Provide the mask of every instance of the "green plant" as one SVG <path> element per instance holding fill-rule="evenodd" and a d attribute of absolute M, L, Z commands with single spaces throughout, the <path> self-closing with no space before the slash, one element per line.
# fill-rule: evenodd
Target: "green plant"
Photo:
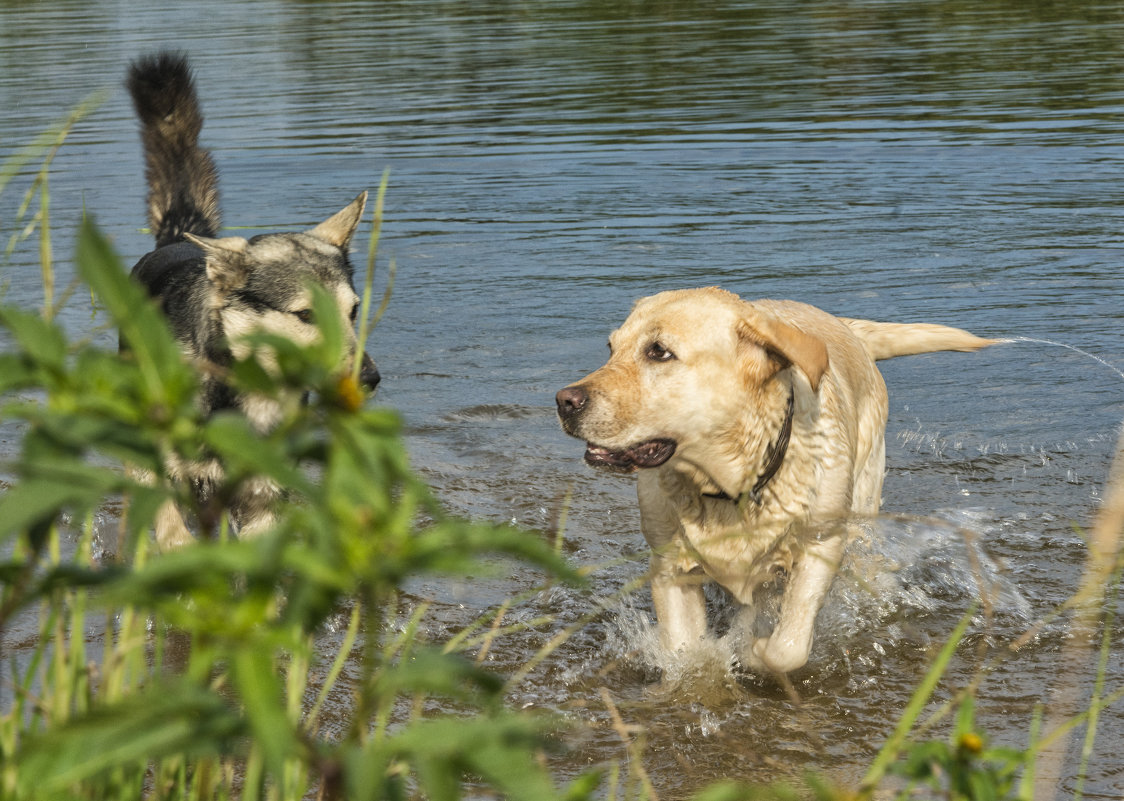
<path fill-rule="evenodd" d="M 1028 753 L 1014 748 L 988 747 L 985 736 L 977 731 L 974 722 L 974 702 L 969 696 L 959 708 L 956 724 L 948 740 L 931 740 L 914 744 L 907 750 L 903 759 L 890 767 L 890 772 L 913 783 L 925 785 L 949 799 L 984 801 L 1017 797 L 1019 772 L 1027 766 Z"/>
<path fill-rule="evenodd" d="M 3 419 L 19 421 L 24 430 L 22 450 L 12 467 L 17 479 L 0 498 L 0 532 L 9 554 L 0 565 L 0 628 L 25 610 L 40 610 L 40 644 L 29 657 L 11 661 L 12 704 L 0 713 L 0 788 L 7 797 L 301 798 L 314 789 L 324 797 L 457 799 L 469 781 L 491 786 L 511 798 L 541 799 L 563 795 L 535 758 L 556 722 L 504 709 L 501 679 L 407 631 L 392 629 L 401 583 L 422 574 L 480 572 L 501 559 L 519 559 L 560 580 L 581 581 L 548 544 L 525 532 L 451 519 L 408 465 L 395 413 L 361 405 L 352 376 L 336 374 L 343 332 L 327 327 L 320 345 L 304 350 L 280 339 L 257 338 L 276 353 L 281 374 L 269 375 L 251 358 L 233 365 L 228 379 L 244 390 L 279 396 L 285 387 L 313 387 L 309 404 L 291 404 L 280 427 L 259 437 L 238 414 L 202 418 L 193 404 L 195 372 L 182 358 L 161 317 L 129 279 L 107 242 L 87 220 L 79 232 L 76 264 L 128 347 L 126 356 L 70 341 L 49 317 L 8 307 L 0 307 L 0 323 L 15 345 L 0 357 Z M 221 505 L 199 508 L 190 493 L 164 479 L 168 454 L 189 458 L 217 454 L 228 471 L 220 502 L 251 476 L 267 476 L 291 491 L 274 533 L 250 542 L 225 537 Z M 158 506 L 170 496 L 193 511 L 204 536 L 198 544 L 154 558 L 148 552 L 148 531 Z M 342 736 L 328 736 L 318 729 L 317 704 L 306 710 L 304 695 L 326 696 L 345 658 L 361 664 L 350 723 Z M 92 516 L 115 497 L 121 502 L 122 561 L 100 565 L 91 559 Z M 327 682 L 310 686 L 309 667 L 320 663 L 315 636 L 341 612 L 350 619 L 348 637 L 329 663 Z M 93 662 L 83 642 L 93 609 L 107 616 L 100 664 Z M 441 697 L 461 712 L 421 716 L 424 699 Z M 62 557 L 63 530 L 81 532 L 75 557 Z M 135 481 L 125 465 L 159 476 L 154 484 Z M 571 789 L 576 796 L 589 790 L 588 779 Z"/>

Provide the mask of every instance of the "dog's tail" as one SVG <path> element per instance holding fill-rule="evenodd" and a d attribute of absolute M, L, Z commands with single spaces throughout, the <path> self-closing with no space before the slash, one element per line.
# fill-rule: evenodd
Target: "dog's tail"
<path fill-rule="evenodd" d="M 926 323 L 905 324 L 876 322 L 867 320 L 840 318 L 862 341 L 873 359 L 878 360 L 937 351 L 975 351 L 1004 340 L 981 338 L 961 329 Z"/>
<path fill-rule="evenodd" d="M 141 137 L 145 155 L 148 190 L 148 220 L 158 247 L 183 240 L 185 232 L 213 238 L 221 228 L 218 206 L 217 172 L 210 154 L 197 145 L 203 117 L 195 91 L 192 73 L 185 55 L 161 53 L 139 58 L 129 67 L 126 84 L 141 124 Z"/>

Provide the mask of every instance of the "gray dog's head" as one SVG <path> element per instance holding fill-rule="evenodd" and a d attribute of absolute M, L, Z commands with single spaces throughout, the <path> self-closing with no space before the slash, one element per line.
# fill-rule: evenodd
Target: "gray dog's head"
<path fill-rule="evenodd" d="M 353 286 L 353 270 L 346 251 L 361 218 L 367 196 L 365 191 L 346 207 L 306 232 L 259 235 L 249 240 L 239 237 L 213 239 L 187 234 L 186 238 L 203 250 L 206 261 L 206 273 L 213 290 L 224 333 L 236 357 L 243 358 L 250 352 L 245 338 L 252 333 L 266 332 L 280 336 L 302 345 L 311 345 L 319 339 L 320 332 L 312 306 L 311 285 L 319 286 L 334 298 L 346 339 L 341 370 L 350 369 L 359 350 L 355 329 L 359 308 L 359 299 Z M 374 390 L 380 381 L 380 375 L 372 358 L 364 352 L 360 356 L 360 381 L 369 390 Z M 268 369 L 268 353 L 263 355 Z"/>

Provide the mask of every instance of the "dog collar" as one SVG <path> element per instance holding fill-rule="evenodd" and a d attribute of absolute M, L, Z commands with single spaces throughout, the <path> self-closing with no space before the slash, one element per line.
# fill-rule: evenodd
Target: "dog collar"
<path fill-rule="evenodd" d="M 706 497 L 738 502 L 739 506 L 749 500 L 759 507 L 763 502 L 762 491 L 775 476 L 779 470 L 786 454 L 791 435 L 794 412 L 794 391 L 790 390 L 785 416 L 781 429 L 775 441 L 768 445 L 766 451 L 766 462 L 753 487 L 735 499 L 724 492 L 710 493 L 702 493 Z"/>

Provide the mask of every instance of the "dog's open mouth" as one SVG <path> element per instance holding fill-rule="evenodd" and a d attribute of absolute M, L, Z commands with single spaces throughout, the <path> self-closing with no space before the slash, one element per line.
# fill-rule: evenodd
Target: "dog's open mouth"
<path fill-rule="evenodd" d="M 588 443 L 584 457 L 586 462 L 593 466 L 624 472 L 631 472 L 638 469 L 656 467 L 666 462 L 675 452 L 677 445 L 673 439 L 654 439 L 623 450 L 612 450 Z"/>

